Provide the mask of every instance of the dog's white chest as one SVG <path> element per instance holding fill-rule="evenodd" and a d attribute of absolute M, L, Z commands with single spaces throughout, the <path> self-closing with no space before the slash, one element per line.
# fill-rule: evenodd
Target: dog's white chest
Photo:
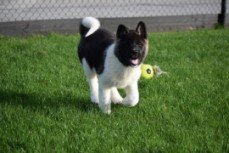
<path fill-rule="evenodd" d="M 122 67 L 120 71 L 118 72 L 117 70 L 116 74 L 113 75 L 112 84 L 117 87 L 119 88 L 123 88 L 129 85 L 134 82 L 136 82 L 139 78 L 139 76 L 140 72 L 138 68 L 130 68 Z"/>
<path fill-rule="evenodd" d="M 140 77 L 140 70 L 136 69 L 138 68 L 134 69 L 132 68 L 131 70 L 127 68 L 124 68 L 126 69 L 122 71 L 115 69 L 117 70 L 116 72 L 114 68 L 113 70 L 115 71 L 109 71 L 108 73 L 104 73 L 102 76 L 103 83 L 108 86 L 111 87 L 124 88 L 129 85 L 137 81 Z"/>
<path fill-rule="evenodd" d="M 139 77 L 140 78 L 141 73 L 140 64 L 139 66 L 131 67 L 127 67 L 123 65 L 120 62 L 114 54 L 113 52 L 113 48 L 111 46 L 108 50 L 106 58 L 104 68 L 105 66 L 104 72 L 100 75 L 101 79 L 105 85 L 110 86 L 114 86 L 119 88 L 123 88 L 129 85 L 134 82 L 138 81 Z"/>

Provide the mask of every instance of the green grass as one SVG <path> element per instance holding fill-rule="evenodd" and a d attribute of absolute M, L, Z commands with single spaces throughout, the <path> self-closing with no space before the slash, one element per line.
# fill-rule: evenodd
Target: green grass
<path fill-rule="evenodd" d="M 0 36 L 0 152 L 74 152 L 123 153 L 127 152 L 136 153 L 193 152 L 201 152 L 224 153 L 229 152 L 229 29 L 222 29 L 218 30 L 207 30 L 187 32 L 155 33 L 149 35 L 149 55 L 144 63 L 159 65 L 163 70 L 169 72 L 169 77 L 165 76 L 148 80 L 141 79 L 139 82 L 140 100 L 139 104 L 134 108 L 112 105 L 112 115 L 103 115 L 95 104 L 90 103 L 89 89 L 76 53 L 76 45 L 79 39 L 79 35 L 66 36 L 55 34 L 44 36 L 40 35 L 22 38 Z"/>

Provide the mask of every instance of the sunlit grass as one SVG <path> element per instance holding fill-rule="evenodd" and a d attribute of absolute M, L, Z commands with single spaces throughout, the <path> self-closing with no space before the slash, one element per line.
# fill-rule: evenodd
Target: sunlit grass
<path fill-rule="evenodd" d="M 139 80 L 140 102 L 135 108 L 112 105 L 112 115 L 103 115 L 95 104 L 90 103 L 89 90 L 83 71 L 76 54 L 76 46 L 79 39 L 79 35 L 66 36 L 54 34 L 46 36 L 39 35 L 24 38 L 6 37 L 0 36 L 0 152 L 101 152 L 134 152 L 138 153 L 153 152 L 229 152 L 229 50 L 229 29 L 221 30 L 208 30 L 188 32 L 157 33 L 149 35 L 149 54 L 145 63 L 159 66 L 170 75 L 148 80 Z"/>

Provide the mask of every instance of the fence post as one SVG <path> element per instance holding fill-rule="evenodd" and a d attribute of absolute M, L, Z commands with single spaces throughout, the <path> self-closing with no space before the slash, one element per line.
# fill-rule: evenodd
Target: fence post
<path fill-rule="evenodd" d="M 225 22 L 226 12 L 226 8 L 227 0 L 222 0 L 221 3 L 221 11 L 219 15 L 218 16 L 218 24 L 224 26 Z"/>

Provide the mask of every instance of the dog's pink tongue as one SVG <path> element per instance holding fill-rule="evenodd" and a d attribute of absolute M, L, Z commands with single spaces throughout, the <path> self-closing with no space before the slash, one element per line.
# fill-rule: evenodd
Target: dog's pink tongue
<path fill-rule="evenodd" d="M 131 60 L 132 64 L 137 65 L 139 62 L 139 60 L 137 59 L 133 59 Z"/>

